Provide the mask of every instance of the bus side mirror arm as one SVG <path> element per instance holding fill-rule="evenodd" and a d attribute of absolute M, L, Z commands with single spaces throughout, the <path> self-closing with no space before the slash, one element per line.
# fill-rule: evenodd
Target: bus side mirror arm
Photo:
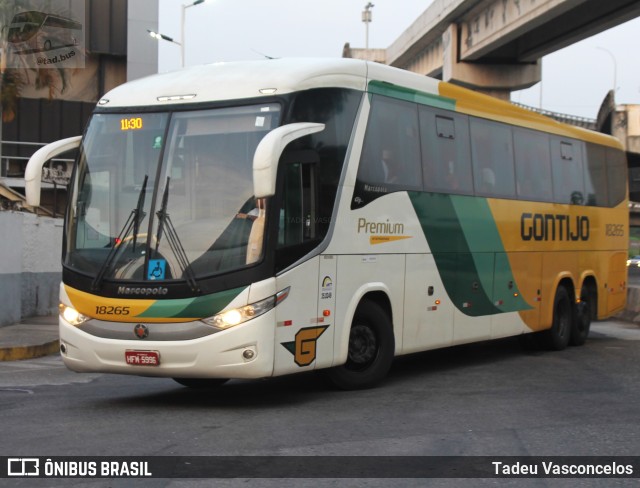
<path fill-rule="evenodd" d="M 253 174 L 254 194 L 255 198 L 263 198 L 275 195 L 276 178 L 278 166 L 278 162 L 283 151 L 288 144 L 293 141 L 304 136 L 324 130 L 325 125 L 318 123 L 294 123 L 279 127 L 269 132 L 261 141 L 258 145 L 254 154 L 253 165 Z"/>
<path fill-rule="evenodd" d="M 33 154 L 29 160 L 25 170 L 25 191 L 27 204 L 31 206 L 39 206 L 41 193 L 42 168 L 47 161 L 58 155 L 79 147 L 82 135 L 64 139 L 49 144 L 39 149 Z"/>

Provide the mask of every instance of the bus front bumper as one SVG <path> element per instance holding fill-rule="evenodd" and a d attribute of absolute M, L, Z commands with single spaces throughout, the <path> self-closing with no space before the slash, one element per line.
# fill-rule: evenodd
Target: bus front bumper
<path fill-rule="evenodd" d="M 199 338 L 187 340 L 157 341 L 146 339 L 135 339 L 128 340 L 104 338 L 89 334 L 70 324 L 60 317 L 59 323 L 61 355 L 66 366 L 75 372 L 96 372 L 179 378 L 257 378 L 268 377 L 273 374 L 274 358 L 274 333 L 275 325 L 274 312 L 270 311 L 243 324 Z M 133 338 L 135 323 L 122 323 L 123 328 L 130 328 Z M 172 324 L 162 324 L 166 327 Z"/>

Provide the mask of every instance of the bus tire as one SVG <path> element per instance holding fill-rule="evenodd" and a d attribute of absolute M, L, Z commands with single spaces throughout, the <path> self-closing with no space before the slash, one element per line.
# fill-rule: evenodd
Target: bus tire
<path fill-rule="evenodd" d="M 577 303 L 572 324 L 570 339 L 570 345 L 575 346 L 580 346 L 585 343 L 589 334 L 591 321 L 592 299 L 593 299 L 592 295 L 587 287 L 583 286 L 581 290 L 580 301 Z"/>
<path fill-rule="evenodd" d="M 541 336 L 543 342 L 547 349 L 559 351 L 565 349 L 569 343 L 574 319 L 573 306 L 569 293 L 564 286 L 560 285 L 556 291 L 553 308 L 553 319 L 551 328 L 543 332 Z"/>
<path fill-rule="evenodd" d="M 343 365 L 327 370 L 327 376 L 333 385 L 342 390 L 353 390 L 371 388 L 380 382 L 387 374 L 393 361 L 395 349 L 395 340 L 391 320 L 381 306 L 374 302 L 366 301 L 358 305 L 350 330 L 347 362 Z"/>
<path fill-rule="evenodd" d="M 199 389 L 214 388 L 218 387 L 229 381 L 229 379 L 219 378 L 173 378 L 173 380 L 180 384 L 180 385 L 195 389 Z"/>

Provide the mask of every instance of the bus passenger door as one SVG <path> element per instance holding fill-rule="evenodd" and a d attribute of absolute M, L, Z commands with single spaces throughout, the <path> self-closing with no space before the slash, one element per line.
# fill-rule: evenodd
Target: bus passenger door
<path fill-rule="evenodd" d="M 317 154 L 312 151 L 291 151 L 284 154 L 280 162 L 282 179 L 279 191 L 281 196 L 279 208 L 278 239 L 276 250 L 276 270 L 283 273 L 276 277 L 278 291 L 290 287 L 289 297 L 276 307 L 276 334 L 274 375 L 293 373 L 330 365 L 333 359 L 333 341 L 334 285 L 336 266 L 334 258 L 317 256 L 300 263 L 319 243 L 322 237 L 319 231 L 318 202 Z"/>
<path fill-rule="evenodd" d="M 319 262 L 318 307 L 317 313 L 318 323 L 318 333 L 321 334 L 320 341 L 317 348 L 316 363 L 316 368 L 327 367 L 331 366 L 333 361 L 333 349 L 335 330 L 335 308 L 337 285 L 337 257 L 333 255 L 322 255 Z"/>
<path fill-rule="evenodd" d="M 318 324 L 317 316 L 318 302 L 318 295 L 319 257 L 315 257 L 281 275 L 276 278 L 277 291 L 289 288 L 289 296 L 275 308 L 276 314 L 274 369 L 274 376 L 293 373 L 315 369 L 318 351 L 330 347 L 333 354 L 332 346 L 333 341 L 326 342 L 323 336 L 326 331 L 322 324 Z"/>

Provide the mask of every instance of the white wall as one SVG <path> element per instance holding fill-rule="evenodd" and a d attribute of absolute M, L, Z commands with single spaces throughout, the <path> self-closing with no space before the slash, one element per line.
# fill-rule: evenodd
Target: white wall
<path fill-rule="evenodd" d="M 56 219 L 18 212 L 0 211 L 0 326 L 14 323 L 26 317 L 37 315 L 51 315 L 57 313 L 58 299 L 58 288 L 61 277 L 61 252 L 63 224 L 62 219 Z"/>

